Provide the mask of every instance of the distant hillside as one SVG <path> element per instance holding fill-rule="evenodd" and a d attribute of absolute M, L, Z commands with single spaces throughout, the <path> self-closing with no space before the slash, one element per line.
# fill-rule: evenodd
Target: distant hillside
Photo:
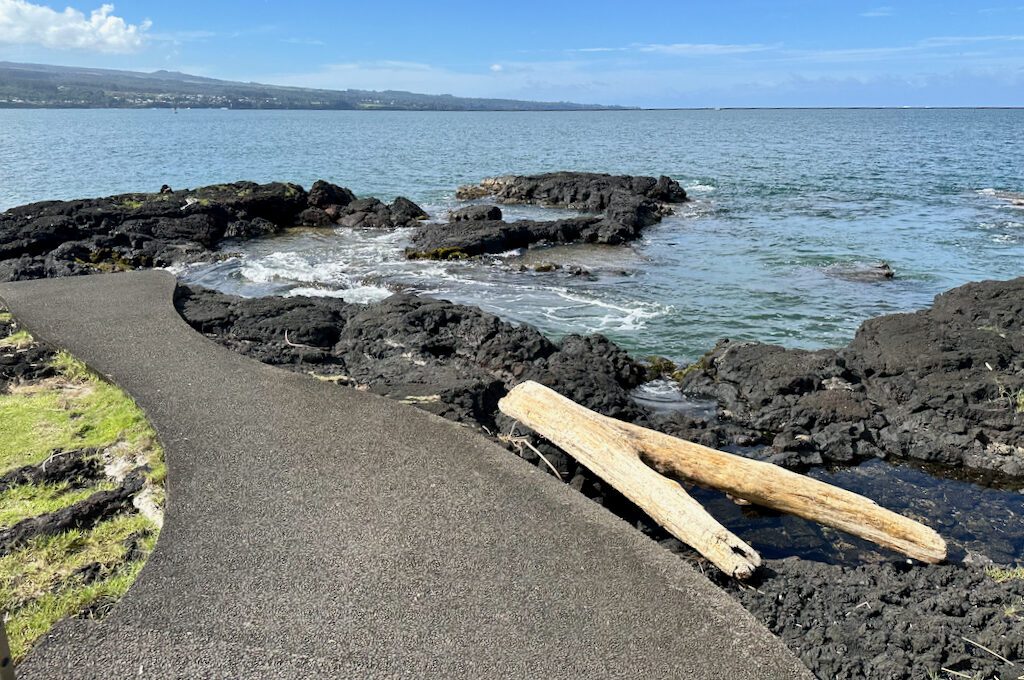
<path fill-rule="evenodd" d="M 544 102 L 456 97 L 451 95 L 429 95 L 400 91 L 323 90 L 226 81 L 167 71 L 157 71 L 153 73 L 0 62 L 0 108 L 147 108 L 156 107 L 258 109 L 315 109 L 334 110 L 357 109 L 418 110 L 506 110 L 527 111 L 550 110 L 596 110 L 620 108 L 562 102 Z"/>

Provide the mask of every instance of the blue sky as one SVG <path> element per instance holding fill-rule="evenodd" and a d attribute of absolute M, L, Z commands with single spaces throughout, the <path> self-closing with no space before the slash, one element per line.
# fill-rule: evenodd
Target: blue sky
<path fill-rule="evenodd" d="M 423 2 L 229 1 L 120 2 L 114 6 L 71 0 L 74 4 L 0 0 L 0 60 L 145 70 L 168 69 L 227 79 L 330 88 L 403 89 L 421 92 L 651 106 L 1024 106 L 1024 0 L 897 1 L 807 0 L 630 3 L 623 0 L 575 2 Z"/>

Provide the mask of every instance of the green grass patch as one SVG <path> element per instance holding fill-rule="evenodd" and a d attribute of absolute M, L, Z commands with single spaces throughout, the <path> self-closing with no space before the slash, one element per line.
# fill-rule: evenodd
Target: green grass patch
<path fill-rule="evenodd" d="M 986 569 L 986 575 L 998 583 L 1002 583 L 1010 581 L 1024 581 L 1024 567 L 1010 568 L 993 567 Z"/>
<path fill-rule="evenodd" d="M 27 465 L 39 464 L 51 455 L 54 450 L 73 439 L 69 414 L 62 404 L 60 395 L 55 392 L 43 392 L 32 395 L 0 395 L 0 472 Z"/>
<path fill-rule="evenodd" d="M 96 492 L 115 488 L 112 483 L 105 482 L 83 489 L 73 489 L 65 482 L 53 484 L 22 484 L 10 488 L 0 494 L 0 529 L 8 528 L 27 518 L 61 510 L 87 498 Z"/>
<path fill-rule="evenodd" d="M 122 441 L 134 450 L 155 449 L 155 436 L 143 413 L 129 396 L 94 374 L 83 364 L 66 353 L 56 354 L 53 365 L 65 380 L 64 384 L 38 389 L 19 389 L 10 394 L 0 395 L 0 473 L 15 467 L 41 463 L 54 451 L 84 448 L 105 448 Z"/>
<path fill-rule="evenodd" d="M 86 365 L 65 351 L 59 351 L 54 356 L 51 362 L 51 366 L 63 376 L 68 379 L 75 382 L 84 382 L 92 379 L 96 376 Z"/>
<path fill-rule="evenodd" d="M 141 514 L 129 512 L 97 524 L 89 530 L 75 530 L 52 536 L 35 536 L 23 547 L 0 558 L 0 611 L 7 613 L 6 625 L 15 661 L 22 659 L 42 635 L 59 620 L 103 610 L 126 592 L 142 566 L 144 556 L 154 547 L 158 530 L 154 523 Z M 134 461 L 148 460 L 150 479 L 159 484 L 167 474 L 154 431 L 132 399 L 65 352 L 55 354 L 51 363 L 58 377 L 16 386 L 0 396 L 0 473 L 16 467 L 43 462 L 55 452 L 92 447 L 105 451 L 104 455 Z M 0 493 L 0 530 L 27 518 L 63 509 L 99 490 L 114 488 L 113 481 L 99 483 L 85 489 L 72 488 L 66 483 L 19 485 Z M 0 341 L 7 346 L 29 346 L 33 341 L 29 333 L 18 332 Z M 128 561 L 128 549 L 140 550 Z M 157 496 L 162 498 L 163 488 L 157 485 Z"/>
<path fill-rule="evenodd" d="M 38 639 L 57 621 L 75 615 L 105 600 L 114 601 L 126 592 L 141 568 L 142 561 L 125 562 L 132 537 L 139 537 L 138 547 L 145 555 L 152 550 L 156 539 L 156 531 L 149 521 L 139 515 L 123 515 L 98 524 L 89 532 L 75 530 L 54 536 L 35 537 L 23 548 L 0 558 L 0 609 L 10 613 L 6 624 L 14 659 L 21 660 Z M 85 582 L 81 570 L 94 565 L 100 576 L 90 584 Z"/>
<path fill-rule="evenodd" d="M 22 330 L 14 333 L 4 338 L 0 339 L 0 347 L 7 348 L 24 349 L 31 346 L 34 342 L 33 337 L 26 331 Z"/>
<path fill-rule="evenodd" d="M 136 210 L 140 208 L 144 205 L 143 201 L 139 200 L 134 200 L 128 199 L 116 204 L 118 208 Z"/>
<path fill-rule="evenodd" d="M 14 317 L 10 313 L 6 312 L 0 312 L 0 323 L 8 323 L 12 321 Z"/>

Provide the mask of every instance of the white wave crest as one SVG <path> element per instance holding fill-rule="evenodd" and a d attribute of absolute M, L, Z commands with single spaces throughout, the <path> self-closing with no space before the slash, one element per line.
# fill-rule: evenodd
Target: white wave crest
<path fill-rule="evenodd" d="M 994 198 L 1007 204 L 1007 207 L 1018 208 L 1024 208 L 1024 193 L 1005 190 L 1000 190 L 992 188 L 985 188 L 975 191 L 979 195 Z"/>
<path fill-rule="evenodd" d="M 284 297 L 336 297 L 350 303 L 368 304 L 381 301 L 392 295 L 392 291 L 381 286 L 365 285 L 358 285 L 350 288 L 336 289 L 330 289 L 314 287 L 297 287 L 286 293 Z"/>
<path fill-rule="evenodd" d="M 275 252 L 263 257 L 246 260 L 239 269 L 241 276 L 254 283 L 286 282 L 290 281 L 308 283 L 347 283 L 349 279 L 341 262 L 325 262 L 313 263 L 297 252 Z"/>

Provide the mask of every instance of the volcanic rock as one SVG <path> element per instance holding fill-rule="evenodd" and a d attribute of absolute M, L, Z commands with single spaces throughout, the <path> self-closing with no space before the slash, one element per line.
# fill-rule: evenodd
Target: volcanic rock
<path fill-rule="evenodd" d="M 663 215 L 672 213 L 668 204 L 687 201 L 685 190 L 671 178 L 618 176 L 590 173 L 559 172 L 533 176 L 506 176 L 483 180 L 479 186 L 459 189 L 456 196 L 464 199 L 489 194 L 504 203 L 524 203 L 583 210 L 600 215 L 546 221 L 522 220 L 510 223 L 481 214 L 476 205 L 464 209 L 446 225 L 432 224 L 421 227 L 413 237 L 413 245 L 405 252 L 410 259 L 454 259 L 484 254 L 496 254 L 540 243 L 566 244 L 581 243 L 620 244 L 637 239 L 644 228 L 660 222 Z"/>
<path fill-rule="evenodd" d="M 1024 478 L 1024 278 L 968 284 L 937 296 L 932 307 L 915 313 L 887 315 L 866 321 L 847 348 L 811 352 L 761 344 L 723 341 L 680 379 L 683 391 L 716 399 L 733 424 L 749 430 L 760 442 L 773 445 L 778 463 L 798 464 L 892 456 L 954 467 L 962 467 L 1011 478 Z"/>
<path fill-rule="evenodd" d="M 449 215 L 449 222 L 472 221 L 497 221 L 502 219 L 502 213 L 500 207 L 493 205 L 470 205 L 451 212 Z"/>

